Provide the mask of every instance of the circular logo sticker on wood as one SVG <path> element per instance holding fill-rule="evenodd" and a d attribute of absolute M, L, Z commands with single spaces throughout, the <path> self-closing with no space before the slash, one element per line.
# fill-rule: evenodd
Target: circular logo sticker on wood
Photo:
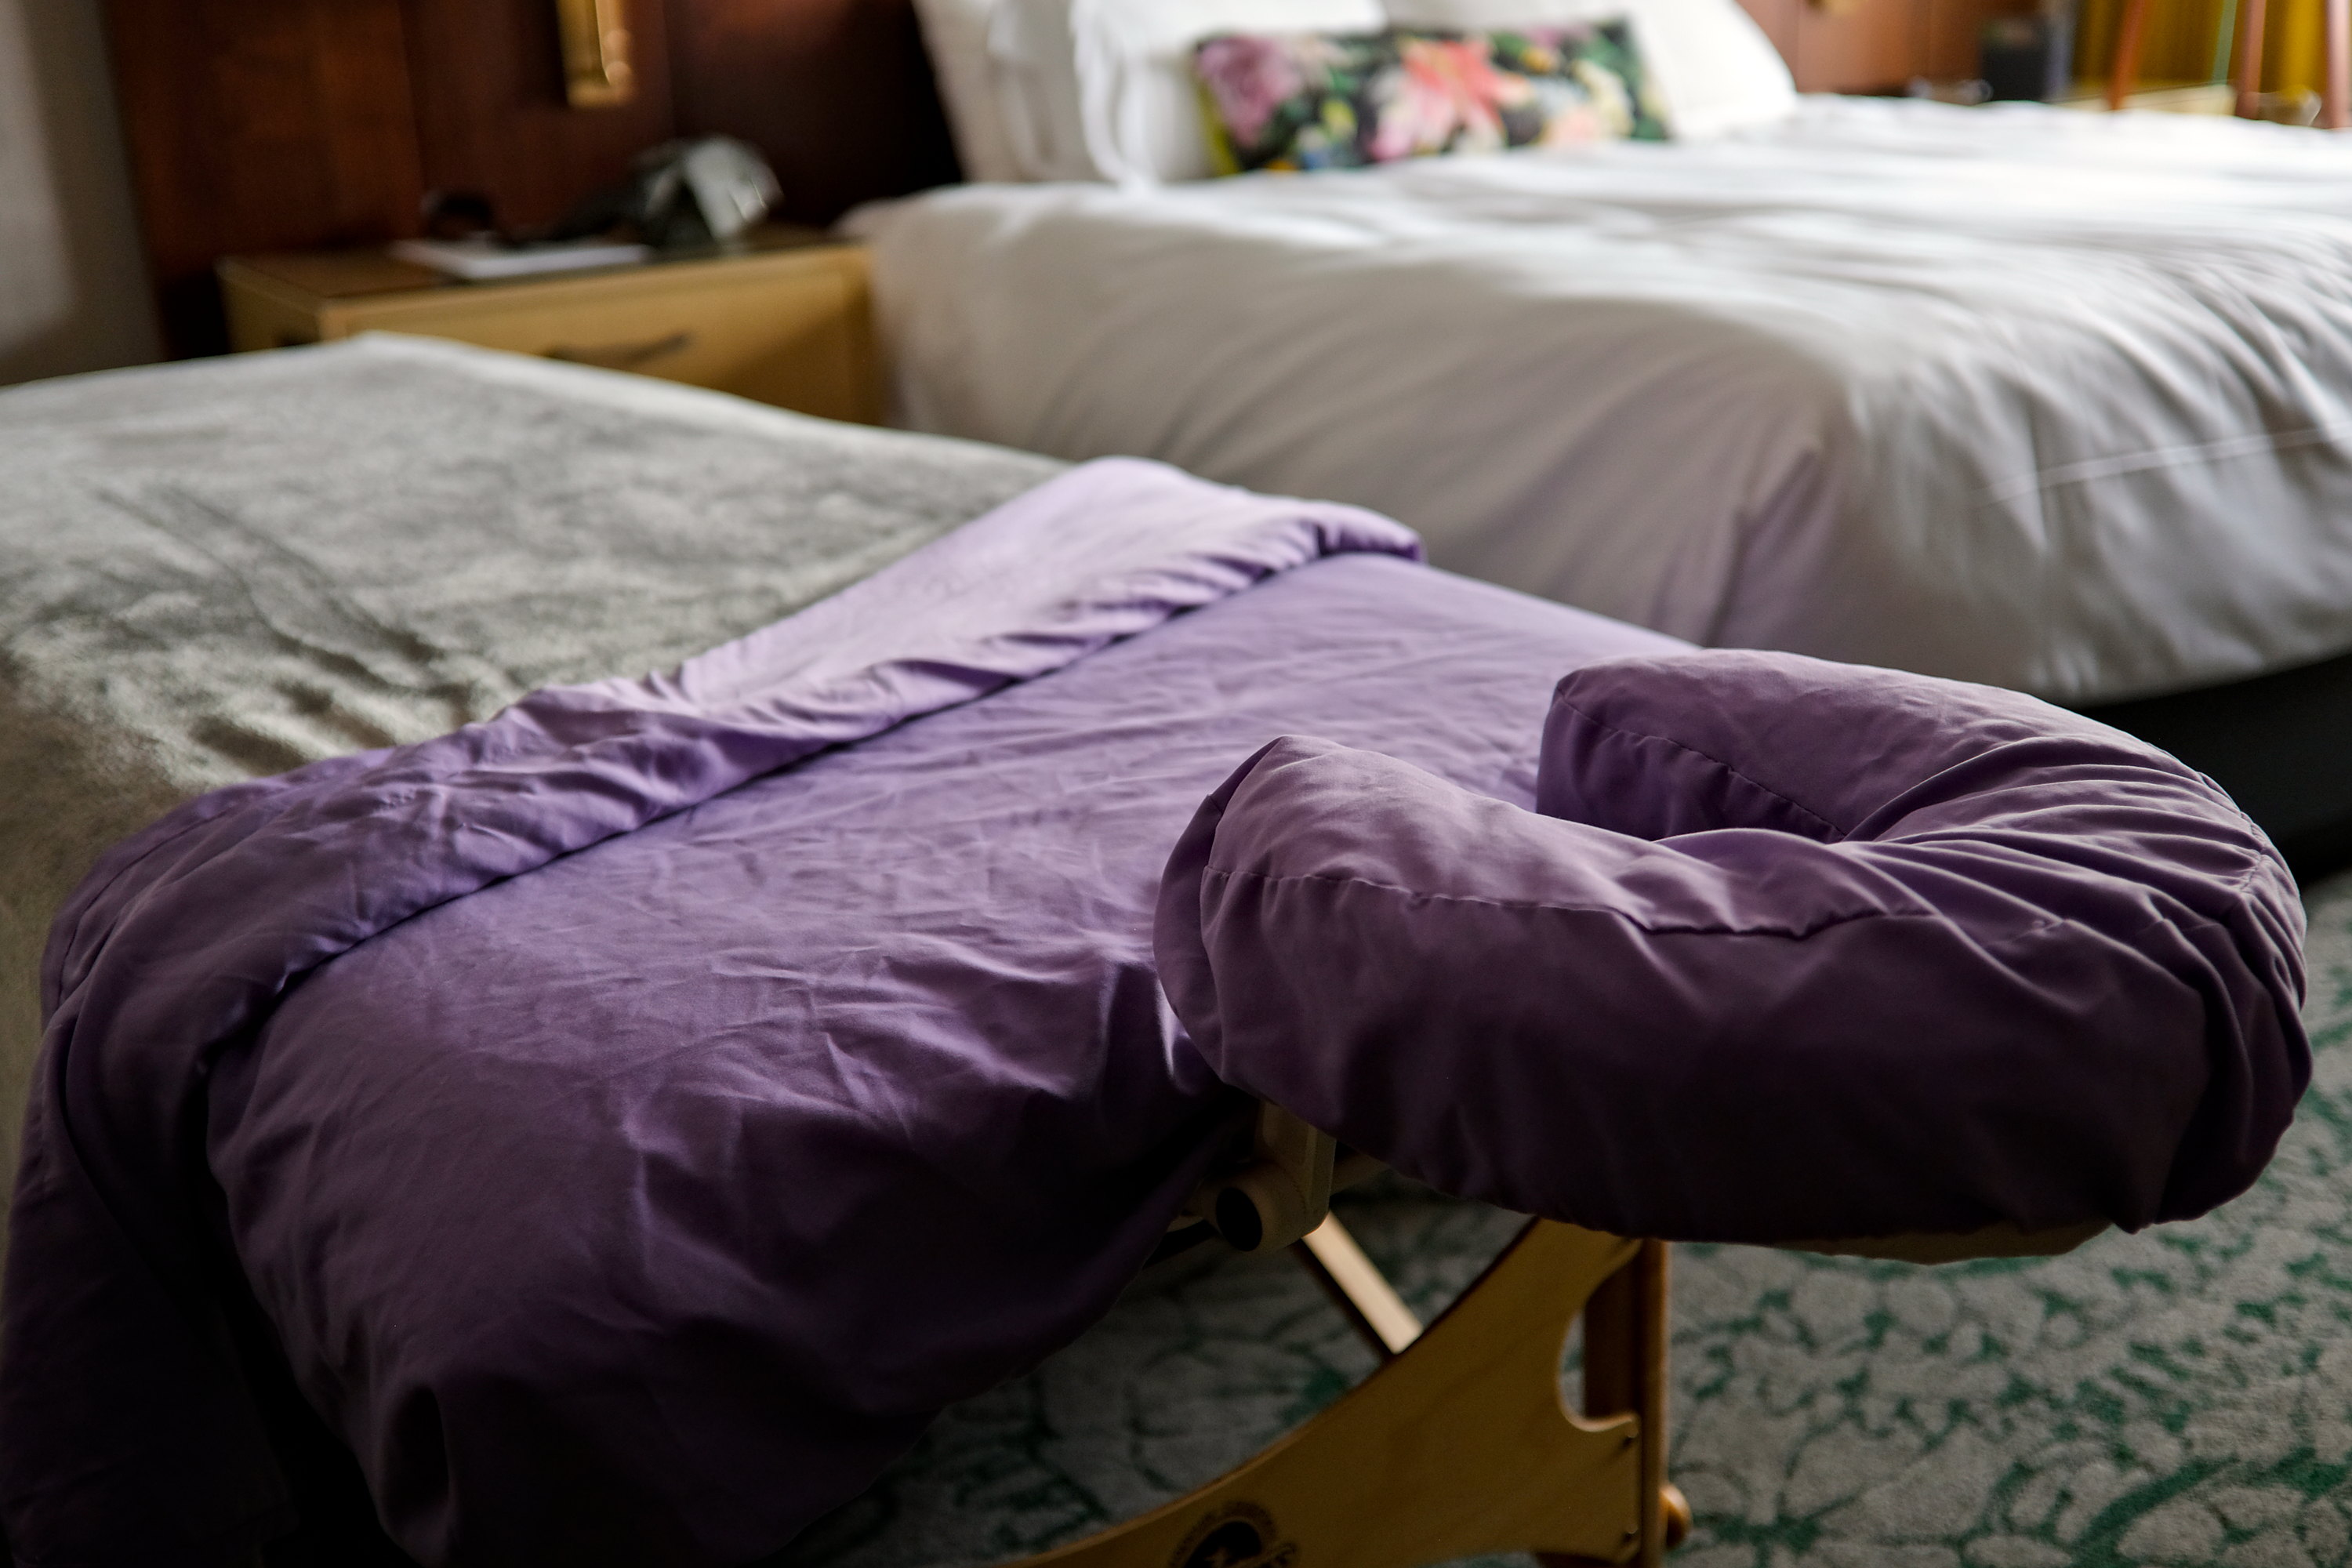
<path fill-rule="evenodd" d="M 1272 1517 L 1259 1506 L 1244 1501 L 1234 1501 L 1213 1510 L 1197 1522 L 1170 1561 L 1170 1568 L 1296 1568 L 1299 1552 L 1295 1543 L 1280 1541 Z"/>

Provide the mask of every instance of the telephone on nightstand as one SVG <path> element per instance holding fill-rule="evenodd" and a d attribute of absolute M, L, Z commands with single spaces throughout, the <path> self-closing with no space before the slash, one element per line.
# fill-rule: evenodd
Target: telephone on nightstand
<path fill-rule="evenodd" d="M 781 193 L 774 174 L 755 149 L 728 137 L 667 142 L 636 156 L 627 181 L 588 196 L 551 225 L 541 228 L 501 229 L 488 197 L 468 191 L 434 191 L 423 203 L 426 238 L 394 242 L 392 255 L 472 281 L 623 265 L 645 259 L 649 250 L 694 251 L 730 245 L 762 218 Z"/>
<path fill-rule="evenodd" d="M 717 136 L 665 144 L 637 157 L 627 190 L 628 216 L 648 242 L 661 248 L 733 240 L 764 216 L 781 194 L 776 177 L 759 153 L 741 141 Z"/>
<path fill-rule="evenodd" d="M 552 224 L 541 227 L 502 227 L 488 196 L 467 190 L 435 190 L 425 195 L 423 216 L 428 238 L 437 242 L 488 241 L 512 247 L 565 245 L 593 238 L 631 239 L 665 249 L 698 248 L 735 240 L 765 216 L 782 193 L 775 174 L 755 149 L 734 138 L 712 136 L 662 143 L 635 156 L 626 181 L 585 196 Z"/>
<path fill-rule="evenodd" d="M 589 195 L 551 226 L 530 228 L 501 228 L 488 197 L 467 191 L 431 191 L 424 201 L 425 238 L 397 241 L 389 247 L 394 256 L 473 281 L 624 265 L 646 259 L 650 250 L 697 251 L 730 246 L 763 217 L 781 193 L 775 175 L 754 148 L 730 138 L 714 137 L 663 143 L 636 156 L 625 182 Z"/>
<path fill-rule="evenodd" d="M 558 222 L 545 237 L 559 240 L 604 234 L 625 224 L 648 244 L 664 249 L 697 247 L 736 239 L 766 214 L 781 194 L 776 176 L 757 151 L 735 138 L 716 136 L 664 143 L 636 156 L 626 183 L 589 196 Z"/>

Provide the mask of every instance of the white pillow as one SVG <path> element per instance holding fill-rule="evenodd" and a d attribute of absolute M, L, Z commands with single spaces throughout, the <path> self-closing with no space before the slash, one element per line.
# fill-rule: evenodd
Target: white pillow
<path fill-rule="evenodd" d="M 998 0 L 914 0 L 921 32 L 965 178 L 977 182 L 1011 182 L 1024 178 L 1014 158 L 999 110 L 988 46 L 991 21 Z"/>
<path fill-rule="evenodd" d="M 1378 0 L 998 0 L 988 37 L 1000 114 L 1013 161 L 1029 179 L 1144 183 L 1206 177 L 1213 171 L 1192 72 L 1191 47 L 1202 38 L 1221 32 L 1371 32 L 1387 25 Z"/>
<path fill-rule="evenodd" d="M 1632 22 L 1637 46 L 1667 110 L 1670 129 L 1677 138 L 1702 139 L 1783 119 L 1795 109 L 1796 92 L 1786 63 L 1738 0 L 1386 0 L 1386 16 L 1393 25 L 1484 30 L 1519 26 L 1582 22 L 1623 16 Z"/>
<path fill-rule="evenodd" d="M 1780 120 L 1795 107 L 1794 87 L 1781 58 L 1736 0 L 914 0 L 965 175 L 975 181 L 1108 180 L 1130 183 L 1201 178 L 1212 173 L 1189 51 L 1200 38 L 1220 31 L 1373 31 L 1385 25 L 1475 29 L 1629 16 L 1676 136 L 1696 139 Z"/>

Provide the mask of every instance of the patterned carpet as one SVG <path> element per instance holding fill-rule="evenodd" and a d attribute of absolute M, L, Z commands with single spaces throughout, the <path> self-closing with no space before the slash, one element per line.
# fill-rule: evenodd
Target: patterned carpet
<path fill-rule="evenodd" d="M 2352 1568 L 2352 876 L 2318 889 L 2309 901 L 2314 1083 L 2277 1160 L 2254 1191 L 2200 1222 L 2100 1239 L 2065 1258 L 1919 1268 L 1735 1247 L 1682 1247 L 1675 1257 L 1675 1474 L 1698 1516 L 1676 1568 L 2105 1568 L 2147 1564 L 2254 1568 Z M 1180 1493 L 1246 1457 L 1370 1371 L 1370 1356 L 1288 1263 L 1191 1255 L 1145 1276 L 1107 1321 L 1029 1376 L 953 1410 L 877 1488 L 814 1531 L 782 1560 L 793 1568 L 933 1568 L 998 1561 L 1068 1542 Z M 1356 1197 L 1342 1209 L 1361 1241 L 1424 1314 L 1435 1311 L 1509 1237 L 1517 1221 L 1393 1184 Z"/>

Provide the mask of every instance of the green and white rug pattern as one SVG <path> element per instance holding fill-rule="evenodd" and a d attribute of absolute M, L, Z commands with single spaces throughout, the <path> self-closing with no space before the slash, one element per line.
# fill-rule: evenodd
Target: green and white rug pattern
<path fill-rule="evenodd" d="M 2252 1192 L 2202 1221 L 2099 1240 L 2063 1258 L 1921 1268 L 1738 1247 L 1681 1247 L 1675 1256 L 1675 1478 L 1692 1500 L 1698 1525 L 1675 1568 L 2089 1568 L 2173 1564 L 2238 1568 L 2352 1568 L 2352 877 L 2319 889 L 2309 901 L 2314 1083 L 2274 1164 Z M 997 1562 L 1074 1540 L 1184 1491 L 1259 1448 L 1370 1371 L 1370 1359 L 1304 1279 L 1285 1262 L 1194 1255 L 1147 1275 L 1104 1323 L 1030 1375 L 954 1410 L 876 1489 L 815 1529 L 780 1561 L 797 1568 L 927 1568 Z M 1517 1221 L 1394 1184 L 1346 1207 L 1360 1237 L 1424 1314 L 1439 1309 L 1509 1237 Z"/>

